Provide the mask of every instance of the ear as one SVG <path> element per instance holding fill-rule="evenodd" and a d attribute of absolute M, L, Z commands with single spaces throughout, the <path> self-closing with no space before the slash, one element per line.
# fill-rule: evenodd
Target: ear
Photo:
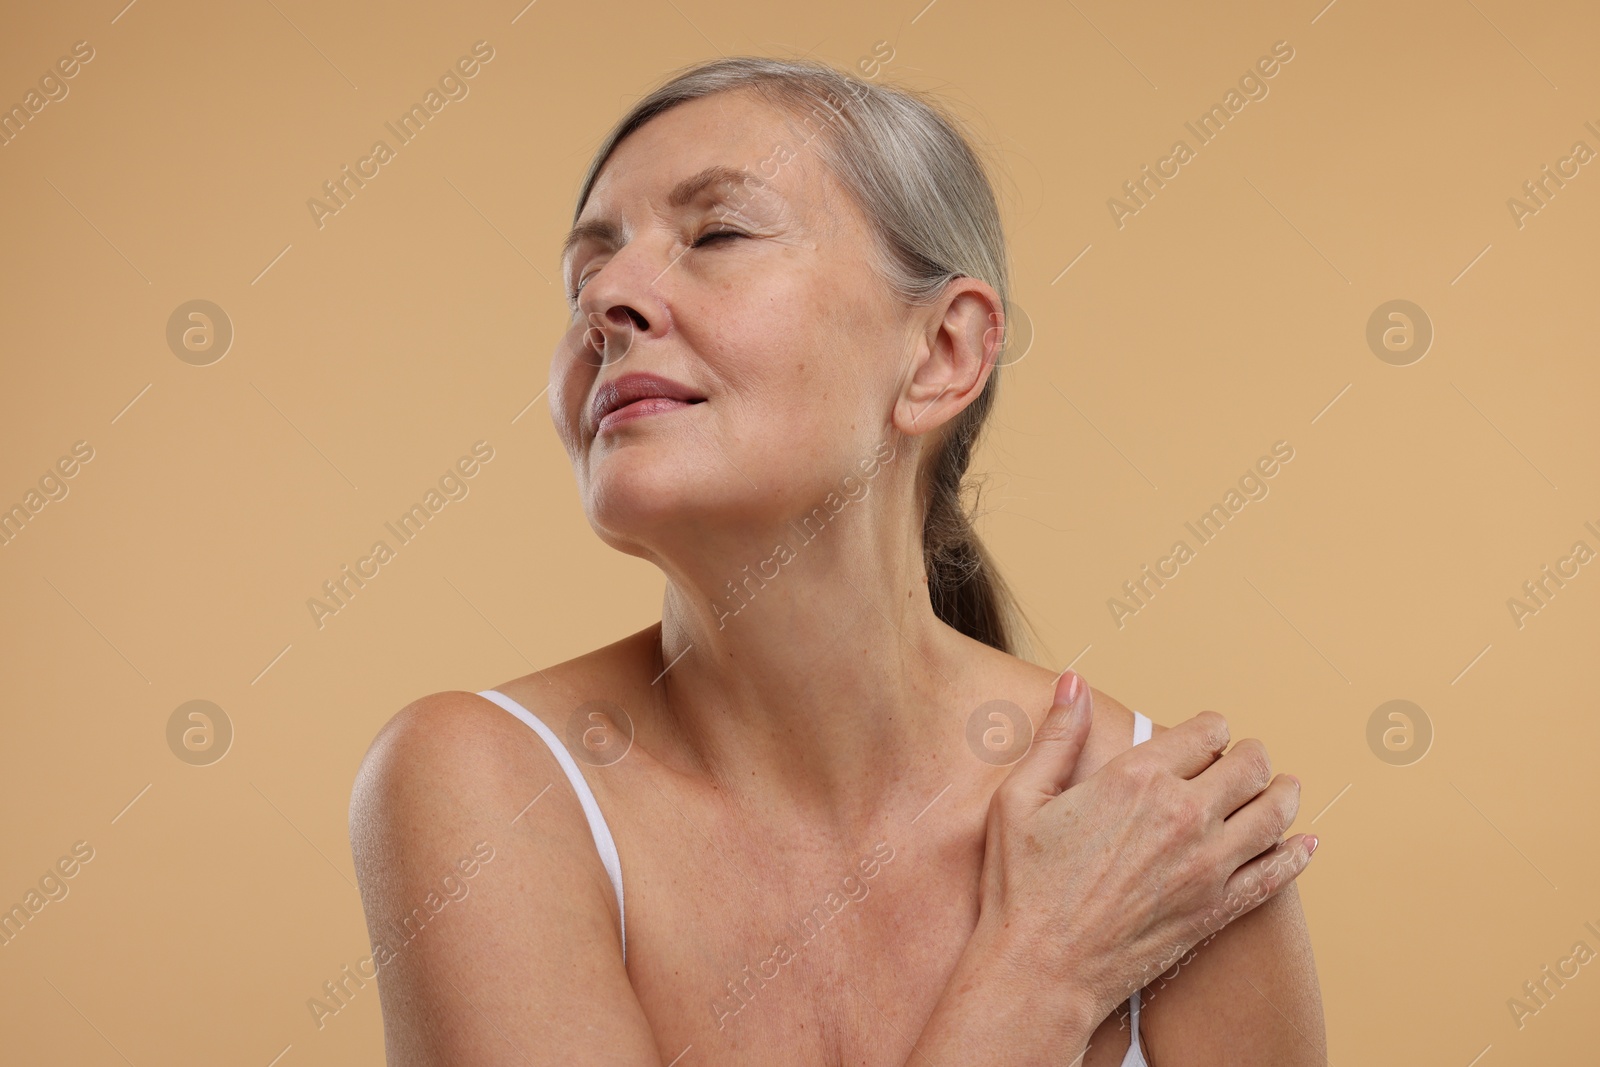
<path fill-rule="evenodd" d="M 939 300 L 927 308 L 921 318 L 924 331 L 913 352 L 893 414 L 894 426 L 909 437 L 924 434 L 948 423 L 980 395 L 997 360 L 1004 337 L 1005 322 L 1002 302 L 995 289 L 980 279 L 963 276 L 952 280 Z"/>

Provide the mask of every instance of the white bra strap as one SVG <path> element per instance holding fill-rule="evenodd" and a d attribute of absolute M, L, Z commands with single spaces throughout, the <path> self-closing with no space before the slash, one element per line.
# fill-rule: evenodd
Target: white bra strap
<path fill-rule="evenodd" d="M 1134 716 L 1133 745 L 1139 744 L 1150 739 L 1152 735 L 1152 720 L 1142 713 L 1135 711 Z"/>
<path fill-rule="evenodd" d="M 1136 990 L 1129 998 L 1131 1038 L 1130 1047 L 1126 1060 L 1139 1064 L 1145 1064 L 1139 1038 L 1140 994 Z M 1153 721 L 1140 712 L 1134 711 L 1133 745 L 1137 745 L 1150 739 L 1153 733 Z"/>
<path fill-rule="evenodd" d="M 594 795 L 569 751 L 547 725 L 514 700 L 493 689 L 477 693 L 520 719 L 543 739 L 564 771 L 581 804 L 602 863 L 614 888 L 619 910 L 623 960 L 626 961 L 625 918 L 619 853 Z"/>

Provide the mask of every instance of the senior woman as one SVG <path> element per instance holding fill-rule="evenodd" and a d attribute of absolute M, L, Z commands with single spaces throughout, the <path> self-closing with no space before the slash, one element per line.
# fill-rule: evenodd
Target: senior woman
<path fill-rule="evenodd" d="M 735 56 L 685 69 L 637 104 L 602 143 L 584 180 L 563 258 L 572 315 L 551 362 L 549 404 L 591 526 L 606 544 L 659 566 L 666 579 L 661 621 L 612 645 L 481 692 L 435 693 L 401 710 L 372 742 L 351 798 L 351 837 L 375 956 L 390 1064 L 872 1064 L 1297 1065 L 1323 1062 L 1326 1039 L 1309 941 L 1293 885 L 1316 840 L 1283 836 L 1298 809 L 1298 781 L 1272 773 L 1259 741 L 1229 742 L 1224 718 L 1207 711 L 1167 731 L 1084 683 L 1021 659 L 1020 615 L 966 517 L 960 493 L 973 442 L 996 398 L 1008 289 L 1004 235 L 989 179 L 953 119 L 920 95 L 806 63 Z"/>

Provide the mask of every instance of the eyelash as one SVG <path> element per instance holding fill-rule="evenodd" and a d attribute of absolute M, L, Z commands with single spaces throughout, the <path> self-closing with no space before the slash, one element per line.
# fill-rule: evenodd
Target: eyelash
<path fill-rule="evenodd" d="M 699 248 L 715 238 L 724 237 L 748 237 L 749 235 L 741 231 L 735 230 L 718 230 L 708 232 L 700 236 L 691 244 L 690 248 Z M 582 288 L 593 278 L 592 274 L 579 281 L 578 285 L 567 292 L 569 302 L 575 305 L 581 295 Z"/>
<path fill-rule="evenodd" d="M 691 247 L 699 247 L 713 238 L 720 237 L 742 237 L 749 236 L 741 231 L 733 230 L 719 230 L 717 231 L 710 231 L 698 237 Z"/>

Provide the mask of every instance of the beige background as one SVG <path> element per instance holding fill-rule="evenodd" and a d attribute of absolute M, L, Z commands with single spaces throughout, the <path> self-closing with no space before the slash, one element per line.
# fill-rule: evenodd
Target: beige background
<path fill-rule="evenodd" d="M 589 531 L 540 392 L 564 311 L 554 255 L 584 163 L 613 118 L 671 68 L 721 53 L 812 54 L 847 68 L 892 41 L 883 79 L 937 91 L 970 121 L 1003 168 L 1017 291 L 1038 336 L 1006 380 L 995 430 L 974 466 L 991 474 L 982 528 L 1047 639 L 1046 663 L 1077 666 L 1095 685 L 1168 724 L 1214 707 L 1305 780 L 1301 820 L 1324 844 L 1302 884 L 1325 993 L 1332 1062 L 1506 1066 L 1593 1062 L 1600 1033 L 1600 966 L 1587 966 L 1519 1030 L 1506 1003 L 1600 924 L 1593 681 L 1600 624 L 1600 564 L 1590 563 L 1519 630 L 1506 601 L 1600 526 L 1595 284 L 1600 162 L 1591 163 L 1519 229 L 1506 201 L 1600 126 L 1599 11 L 1583 2 L 1188 4 L 723 4 L 711 0 L 363 5 L 284 0 L 236 5 L 116 1 L 13 8 L 0 35 L 0 104 L 15 104 L 80 39 L 95 55 L 0 155 L 4 220 L 0 506 L 16 504 L 81 439 L 95 455 L 1 552 L 6 694 L 0 755 L 0 903 L 9 908 L 78 840 L 95 856 L 0 954 L 0 1025 L 7 1063 L 312 1065 L 381 1062 L 381 1019 L 374 984 L 318 1030 L 305 1002 L 369 950 L 345 832 L 349 786 L 368 741 L 394 711 L 425 692 L 488 686 L 608 642 L 658 617 L 660 575 L 604 547 Z M 1270 488 L 1120 629 L 1105 604 L 1279 439 L 1296 449 Z M 305 604 L 480 439 L 495 450 L 469 489 L 320 630 Z M 495 50 L 469 87 L 319 230 L 306 204 L 480 39 Z M 1295 58 L 1121 230 L 1106 203 L 1282 39 Z M 1420 304 L 1437 331 L 1426 357 L 1403 368 L 1378 360 L 1364 338 L 1373 309 L 1397 297 Z M 226 758 L 206 767 L 180 762 L 165 739 L 173 709 L 194 698 L 216 702 L 236 731 Z M 167 347 L 167 319 L 190 299 L 215 301 L 237 331 L 224 359 L 193 367 Z M 1368 717 L 1391 698 L 1416 702 L 1436 733 L 1424 760 L 1395 767 L 1368 748 Z"/>

